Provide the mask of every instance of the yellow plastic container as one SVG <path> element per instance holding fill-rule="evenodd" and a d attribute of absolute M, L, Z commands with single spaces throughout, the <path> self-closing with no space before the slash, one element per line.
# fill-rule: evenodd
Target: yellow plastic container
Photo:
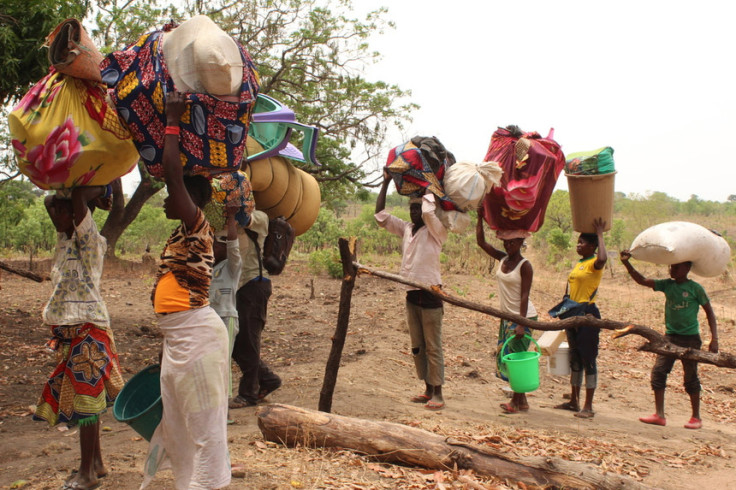
<path fill-rule="evenodd" d="M 573 230 L 582 233 L 596 233 L 592 222 L 597 218 L 602 218 L 606 223 L 604 231 L 610 230 L 613 219 L 613 208 L 615 176 L 616 172 L 606 174 L 588 175 L 567 175 Z"/>

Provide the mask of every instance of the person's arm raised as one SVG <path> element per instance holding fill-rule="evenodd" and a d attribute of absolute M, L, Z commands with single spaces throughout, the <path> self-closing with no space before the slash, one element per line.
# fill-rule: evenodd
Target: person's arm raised
<path fill-rule="evenodd" d="M 634 281 L 643 286 L 649 287 L 654 289 L 655 283 L 653 279 L 649 279 L 645 277 L 634 268 L 629 261 L 631 257 L 631 254 L 629 250 L 622 250 L 619 254 L 620 259 L 627 271 Z"/>
<path fill-rule="evenodd" d="M 507 254 L 503 251 L 497 249 L 486 241 L 483 224 L 484 216 L 484 210 L 482 202 L 477 209 L 476 238 L 477 245 L 489 255 L 497 260 L 503 259 Z"/>
<path fill-rule="evenodd" d="M 182 166 L 179 154 L 179 121 L 186 108 L 186 98 L 181 92 L 169 92 L 166 98 L 166 111 L 167 125 L 164 142 L 163 157 L 163 165 L 165 181 L 172 207 L 187 229 L 191 229 L 196 223 L 197 207 L 191 198 L 184 184 Z"/>
<path fill-rule="evenodd" d="M 390 182 L 390 177 L 388 173 L 384 169 L 384 179 L 377 198 L 375 210 L 376 214 L 385 209 L 386 197 L 388 186 Z"/>
<path fill-rule="evenodd" d="M 606 223 L 602 218 L 596 218 L 593 223 L 598 239 L 598 246 L 597 257 L 593 267 L 597 270 L 601 270 L 605 265 L 607 261 L 607 253 L 604 240 L 603 233 Z"/>
<path fill-rule="evenodd" d="M 82 186 L 73 188 L 71 197 L 74 219 L 74 226 L 77 227 L 81 224 L 89 210 L 88 203 L 103 196 L 105 194 L 106 190 L 105 186 Z"/>

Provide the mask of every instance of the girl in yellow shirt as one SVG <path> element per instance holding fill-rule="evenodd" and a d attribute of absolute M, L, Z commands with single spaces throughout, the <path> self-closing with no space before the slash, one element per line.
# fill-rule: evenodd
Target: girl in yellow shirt
<path fill-rule="evenodd" d="M 592 404 L 597 382 L 597 360 L 599 339 L 599 329 L 590 327 L 566 329 L 567 341 L 570 349 L 571 387 L 570 400 L 554 407 L 576 412 L 575 416 L 581 418 L 592 418 L 594 414 Z M 577 302 L 588 303 L 584 314 L 590 314 L 597 318 L 601 318 L 596 302 L 598 289 L 607 257 L 603 234 L 606 222 L 597 217 L 594 221 L 595 234 L 581 234 L 578 240 L 576 250 L 581 259 L 574 266 L 568 277 L 569 298 Z M 580 394 L 584 373 L 585 375 L 586 396 L 582 411 L 580 407 Z"/>

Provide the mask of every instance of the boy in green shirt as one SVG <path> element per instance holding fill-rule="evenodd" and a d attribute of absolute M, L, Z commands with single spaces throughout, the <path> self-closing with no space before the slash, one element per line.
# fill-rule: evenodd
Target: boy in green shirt
<path fill-rule="evenodd" d="M 687 278 L 692 262 L 677 263 L 669 266 L 670 279 L 658 280 L 644 278 L 630 263 L 631 253 L 624 249 L 620 254 L 620 259 L 634 281 L 643 286 L 649 287 L 656 291 L 663 291 L 666 297 L 665 308 L 665 322 L 666 326 L 665 339 L 675 345 L 687 348 L 700 349 L 702 344 L 698 319 L 699 305 L 705 311 L 711 333 L 710 352 L 718 353 L 718 340 L 716 318 L 706 293 L 700 284 Z M 665 426 L 666 422 L 664 408 L 664 396 L 667 377 L 675 363 L 675 358 L 658 354 L 651 375 L 651 386 L 654 391 L 656 414 L 638 418 L 643 423 Z M 690 398 L 692 410 L 691 418 L 683 427 L 690 429 L 698 429 L 702 427 L 699 410 L 700 402 L 700 383 L 697 371 L 697 361 L 681 359 L 684 372 L 684 387 Z"/>

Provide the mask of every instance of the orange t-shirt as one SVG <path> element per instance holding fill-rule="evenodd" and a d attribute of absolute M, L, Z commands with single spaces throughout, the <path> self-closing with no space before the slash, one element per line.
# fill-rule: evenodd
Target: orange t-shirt
<path fill-rule="evenodd" d="M 155 313 L 170 313 L 182 311 L 190 309 L 190 303 L 189 292 L 178 284 L 174 275 L 172 272 L 166 272 L 158 281 L 154 294 L 154 299 L 153 304 Z"/>

